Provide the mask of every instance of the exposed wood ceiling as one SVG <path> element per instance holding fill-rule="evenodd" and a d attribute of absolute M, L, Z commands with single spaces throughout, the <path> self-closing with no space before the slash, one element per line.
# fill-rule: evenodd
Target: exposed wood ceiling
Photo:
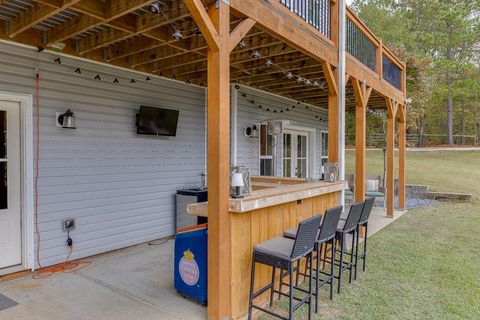
<path fill-rule="evenodd" d="M 177 0 L 152 1 L 148 0 L 0 0 L 0 19 L 8 22 L 0 24 L 0 38 L 44 48 L 61 48 L 65 53 L 107 63 L 114 65 L 185 81 L 194 84 L 206 84 L 207 66 L 207 44 L 193 20 L 183 1 Z M 231 80 L 290 98 L 327 108 L 328 87 L 322 68 L 321 63 L 304 54 L 257 28 L 253 28 L 244 39 L 245 47 L 237 46 L 231 54 Z M 381 96 L 373 92 L 369 107 L 374 108 L 385 108 L 385 99 Z M 353 90 L 347 86 L 347 108 L 354 109 L 355 101 Z M 161 11 L 155 15 L 149 10 L 152 3 L 160 4 Z M 232 29 L 240 22 L 240 18 L 231 16 Z M 176 30 L 180 30 L 183 38 L 178 40 L 172 37 Z M 252 57 L 253 50 L 258 50 L 260 58 Z M 298 77 L 310 80 L 311 84 L 298 81 Z M 266 65 L 267 58 L 274 63 L 271 67 Z M 293 73 L 295 77 L 287 77 L 288 72 Z M 203 0 L 205 5 L 213 1 Z M 317 80 L 318 86 L 311 85 Z"/>

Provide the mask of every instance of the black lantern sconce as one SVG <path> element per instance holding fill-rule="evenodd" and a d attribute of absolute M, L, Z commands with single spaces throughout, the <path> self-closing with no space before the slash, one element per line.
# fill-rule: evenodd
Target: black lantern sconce
<path fill-rule="evenodd" d="M 59 115 L 58 114 L 57 121 L 59 123 L 56 125 L 66 129 L 76 129 L 75 116 L 73 112 L 69 109 L 64 113 Z"/>

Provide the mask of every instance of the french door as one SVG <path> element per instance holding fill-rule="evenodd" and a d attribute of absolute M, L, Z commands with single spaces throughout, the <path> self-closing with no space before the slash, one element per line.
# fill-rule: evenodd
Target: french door
<path fill-rule="evenodd" d="M 21 160 L 20 151 L 20 103 L 5 101 L 0 100 L 0 269 L 17 265 L 22 264 L 21 215 L 20 194 L 21 190 L 20 183 L 20 164 Z"/>
<path fill-rule="evenodd" d="M 283 177 L 310 178 L 310 151 L 309 134 L 308 132 L 289 130 L 285 130 L 283 136 Z"/>

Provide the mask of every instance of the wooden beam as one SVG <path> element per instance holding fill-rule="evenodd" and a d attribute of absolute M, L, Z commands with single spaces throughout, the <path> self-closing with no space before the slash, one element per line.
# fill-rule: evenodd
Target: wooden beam
<path fill-rule="evenodd" d="M 346 55 L 346 72 L 355 78 L 365 80 L 373 89 L 386 98 L 394 98 L 395 96 L 397 102 L 404 103 L 405 99 L 405 95 L 399 90 L 394 87 L 387 82 L 383 80 L 381 81 L 377 73 L 370 69 L 354 57 L 348 53 Z"/>
<path fill-rule="evenodd" d="M 356 101 L 361 105 L 365 105 L 364 100 L 364 95 L 361 83 L 360 82 L 357 78 L 353 78 L 352 76 L 351 80 L 352 86 L 354 90 Z"/>
<path fill-rule="evenodd" d="M 64 40 L 72 37 L 86 31 L 90 29 L 101 21 L 94 17 L 80 13 L 79 12 L 78 16 L 48 31 L 48 43 L 51 44 L 56 42 L 60 42 Z"/>
<path fill-rule="evenodd" d="M 248 18 L 240 22 L 235 29 L 231 32 L 230 36 L 229 47 L 229 51 L 232 52 L 238 44 L 247 34 L 255 24 L 255 20 Z"/>
<path fill-rule="evenodd" d="M 152 3 L 157 2 L 153 0 L 116 0 L 114 1 L 107 1 L 107 5 L 105 10 L 108 20 L 113 20 L 118 18 L 130 12 L 132 12 L 142 8 Z"/>
<path fill-rule="evenodd" d="M 184 0 L 184 1 L 192 16 L 202 33 L 211 50 L 218 50 L 220 41 L 218 33 L 202 3 L 200 0 Z"/>
<path fill-rule="evenodd" d="M 31 28 L 49 17 L 53 16 L 80 1 L 81 0 L 65 0 L 62 5 L 57 8 L 47 5 L 35 2 L 32 7 L 25 11 L 21 13 L 16 17 L 10 21 L 10 27 L 9 25 L 10 32 L 9 36 L 14 37 L 23 32 Z"/>
<path fill-rule="evenodd" d="M 386 181 L 385 185 L 386 189 L 386 198 L 387 216 L 393 217 L 394 213 L 394 159 L 395 137 L 396 108 L 396 104 L 391 98 L 386 98 L 387 112 L 387 145 L 386 156 L 387 160 L 386 173 Z"/>
<path fill-rule="evenodd" d="M 399 181 L 398 196 L 399 202 L 398 200 L 400 210 L 406 210 L 406 123 L 405 119 L 400 119 L 399 126 L 399 147 L 398 145 L 399 153 L 398 151 L 399 162 L 398 177 Z M 404 106 L 401 106 L 401 109 L 404 109 Z M 403 114 L 403 111 L 399 112 Z"/>
<path fill-rule="evenodd" d="M 122 1 L 122 6 L 116 6 L 116 4 L 112 4 L 113 8 L 110 9 L 106 8 L 106 12 L 109 12 L 113 15 L 103 18 L 103 24 L 114 25 L 116 30 L 109 29 L 101 31 L 94 35 L 80 40 L 80 54 L 84 54 L 90 51 L 98 49 L 129 38 L 135 35 L 142 34 L 160 41 L 165 41 L 165 34 L 154 34 L 152 30 L 172 23 L 175 21 L 189 16 L 190 14 L 187 9 L 183 6 L 181 2 L 172 2 L 172 5 L 163 7 L 165 15 L 157 14 L 153 14 L 150 12 L 137 16 L 132 23 L 134 30 L 127 32 L 124 30 L 120 30 L 118 25 L 127 14 L 137 9 L 140 3 L 147 4 L 153 1 L 142 1 L 135 1 L 131 7 L 128 1 Z"/>
<path fill-rule="evenodd" d="M 256 21 L 260 28 L 265 30 L 279 39 L 289 44 L 289 45 L 319 61 L 325 61 L 334 66 L 338 66 L 338 58 L 337 51 L 330 39 L 324 36 L 317 30 L 292 13 L 287 10 L 279 3 L 275 1 L 241 0 L 230 0 L 230 7 L 237 12 Z M 312 32 L 304 32 L 305 28 Z"/>
<path fill-rule="evenodd" d="M 110 29 L 104 30 L 93 36 L 88 37 L 80 40 L 79 43 L 79 53 L 84 54 L 90 51 L 101 48 L 116 42 L 120 39 L 125 39 L 131 36 L 131 34 L 121 31 L 114 29 L 108 28 Z"/>
<path fill-rule="evenodd" d="M 328 84 L 329 92 L 331 95 L 336 96 L 338 95 L 338 89 L 337 84 L 336 77 L 334 73 L 330 64 L 325 62 L 322 62 L 322 68 L 325 75 L 326 80 Z"/>
<path fill-rule="evenodd" d="M 190 53 L 185 53 L 185 57 L 178 57 L 177 61 L 163 61 L 155 68 L 154 72 L 160 71 L 163 72 L 167 70 L 186 65 L 191 64 L 201 63 L 202 59 L 197 56 L 193 55 L 189 52 Z M 262 58 L 270 58 L 290 53 L 295 52 L 295 50 L 291 48 L 286 48 L 286 50 L 284 46 L 273 46 L 275 47 L 258 50 L 262 53 Z M 256 59 L 252 57 L 250 51 L 245 51 L 237 53 L 235 51 L 231 56 L 231 64 L 235 66 L 246 62 L 255 61 Z"/>
<path fill-rule="evenodd" d="M 136 54 L 131 57 L 132 62 L 130 66 L 135 67 L 145 64 L 148 64 L 155 61 L 164 60 L 173 57 L 179 56 L 184 54 L 184 52 L 172 47 L 168 46 L 162 46 L 157 48 Z"/>
<path fill-rule="evenodd" d="M 215 33 L 208 31 L 215 35 L 208 42 L 210 47 L 208 51 L 208 87 L 207 91 L 208 137 L 208 180 L 209 192 L 208 207 L 209 225 L 208 248 L 208 318 L 214 320 L 231 319 L 231 313 L 231 232 L 229 208 L 230 170 L 230 60 L 229 42 L 230 38 L 229 21 L 230 16 L 229 7 L 223 1 L 219 1 L 218 6 L 212 5 L 209 9 L 209 16 L 200 15 L 202 19 L 208 19 L 204 26 L 212 25 L 206 28 L 214 28 Z M 191 1 L 189 5 L 199 12 L 198 1 Z"/>

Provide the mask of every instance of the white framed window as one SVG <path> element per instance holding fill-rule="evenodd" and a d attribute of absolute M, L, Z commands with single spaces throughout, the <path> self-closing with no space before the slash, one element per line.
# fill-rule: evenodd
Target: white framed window
<path fill-rule="evenodd" d="M 273 146 L 273 136 L 268 131 L 268 125 L 263 125 L 263 123 L 260 127 L 259 147 L 260 149 L 259 155 L 260 167 L 260 176 L 274 176 L 274 169 Z"/>

